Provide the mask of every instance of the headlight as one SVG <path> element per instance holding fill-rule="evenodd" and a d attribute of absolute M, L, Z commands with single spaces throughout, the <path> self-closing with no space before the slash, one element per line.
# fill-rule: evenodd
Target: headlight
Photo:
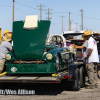
<path fill-rule="evenodd" d="M 6 54 L 5 56 L 6 60 L 11 60 L 11 55 L 10 54 Z"/>
<path fill-rule="evenodd" d="M 47 59 L 50 60 L 54 57 L 53 56 L 51 53 L 48 53 L 46 56 Z"/>

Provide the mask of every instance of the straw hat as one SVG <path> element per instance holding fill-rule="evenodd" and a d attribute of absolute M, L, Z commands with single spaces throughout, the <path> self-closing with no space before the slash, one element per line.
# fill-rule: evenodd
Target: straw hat
<path fill-rule="evenodd" d="M 98 32 L 99 31 L 95 31 L 94 30 L 93 35 L 96 34 L 100 35 Z"/>
<path fill-rule="evenodd" d="M 88 30 L 86 30 L 82 36 L 82 37 L 92 35 L 90 31 Z"/>
<path fill-rule="evenodd" d="M 12 40 L 12 34 L 8 34 L 8 35 L 4 37 L 4 40 L 9 42 L 10 41 Z"/>

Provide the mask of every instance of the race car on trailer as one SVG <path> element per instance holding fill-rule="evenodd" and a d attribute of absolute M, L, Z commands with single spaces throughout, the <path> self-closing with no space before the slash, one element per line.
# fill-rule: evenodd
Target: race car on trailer
<path fill-rule="evenodd" d="M 6 55 L 6 72 L 1 74 L 0 81 L 1 85 L 3 83 L 8 83 L 12 82 L 14 83 L 18 82 L 39 83 L 59 83 L 63 80 L 67 80 L 72 82 L 72 89 L 75 90 L 79 90 L 81 86 L 82 87 L 83 87 L 85 82 L 85 76 L 84 71 L 85 73 L 84 67 L 85 69 L 85 64 L 83 60 L 77 62 L 75 59 L 74 52 L 71 52 L 68 48 L 62 47 L 53 43 L 46 44 L 46 40 L 50 25 L 51 22 L 46 20 L 36 20 L 38 19 L 37 16 L 27 16 L 26 20 L 24 21 L 14 21 L 13 24 L 13 44 L 14 52 L 12 52 L 12 51 L 7 54 Z M 32 25 L 32 23 L 35 23 L 35 25 L 31 26 L 30 27 L 30 23 Z M 30 20 L 31 18 L 31 22 Z"/>

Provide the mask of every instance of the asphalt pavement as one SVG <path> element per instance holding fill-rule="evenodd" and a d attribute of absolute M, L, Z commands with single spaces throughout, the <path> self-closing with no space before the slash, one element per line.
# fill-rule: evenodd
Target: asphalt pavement
<path fill-rule="evenodd" d="M 65 84 L 55 84 L 57 83 L 47 84 L 42 83 L 40 84 L 41 83 L 37 84 L 31 84 L 33 83 L 29 84 L 24 83 L 16 84 L 10 84 L 8 88 L 9 90 L 18 91 L 18 89 L 21 90 L 34 90 L 35 92 L 35 94 L 29 95 L 25 94 L 22 94 L 18 95 L 20 94 L 10 95 L 3 95 L 5 94 L 0 95 L 0 100 L 100 100 L 100 79 L 98 79 L 99 87 L 94 89 L 90 89 L 80 88 L 80 90 L 78 91 L 72 91 L 71 87 L 71 83 L 67 84 L 63 83 Z M 88 79 L 86 76 L 86 85 L 88 85 Z"/>

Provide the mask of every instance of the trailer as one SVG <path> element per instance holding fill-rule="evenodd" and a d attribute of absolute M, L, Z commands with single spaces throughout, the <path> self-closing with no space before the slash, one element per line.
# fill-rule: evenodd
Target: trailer
<path fill-rule="evenodd" d="M 5 55 L 6 61 L 6 72 L 2 73 L 0 79 L 0 83 L 24 83 L 61 83 L 62 80 L 66 80 L 71 81 L 73 90 L 78 90 L 81 88 L 79 87 L 84 87 L 85 81 L 85 64 L 84 60 L 76 60 L 74 52 L 70 51 L 69 49 L 64 47 L 59 47 L 61 46 L 50 43 L 52 44 L 46 44 L 46 40 L 50 25 L 51 22 L 46 20 L 36 20 L 38 19 L 37 16 L 27 16 L 25 20 L 26 21 L 17 21 L 13 22 L 13 44 L 14 52 L 10 52 Z M 35 25 L 32 24 L 35 23 Z"/>

